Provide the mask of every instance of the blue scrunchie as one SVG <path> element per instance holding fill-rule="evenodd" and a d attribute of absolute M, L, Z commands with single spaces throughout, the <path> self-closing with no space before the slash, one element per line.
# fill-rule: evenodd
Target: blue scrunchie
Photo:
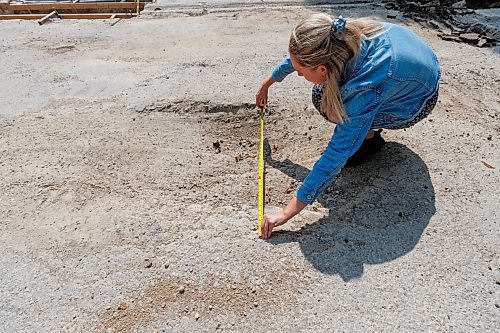
<path fill-rule="evenodd" d="M 331 27 L 333 36 L 337 39 L 340 40 L 344 40 L 346 33 L 346 20 L 341 16 L 340 16 L 336 19 L 332 20 Z"/>

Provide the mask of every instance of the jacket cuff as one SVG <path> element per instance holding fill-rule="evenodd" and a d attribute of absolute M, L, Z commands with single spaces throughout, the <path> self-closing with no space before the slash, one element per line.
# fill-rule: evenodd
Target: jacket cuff
<path fill-rule="evenodd" d="M 316 200 L 317 195 L 316 191 L 313 190 L 306 186 L 302 185 L 301 185 L 298 190 L 296 194 L 297 199 L 298 199 L 303 202 L 310 205 L 311 204 Z"/>

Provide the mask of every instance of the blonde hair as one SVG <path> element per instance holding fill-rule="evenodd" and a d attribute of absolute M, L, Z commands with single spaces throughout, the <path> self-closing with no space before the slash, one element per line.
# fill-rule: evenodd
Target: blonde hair
<path fill-rule="evenodd" d="M 321 104 L 321 111 L 326 114 L 329 120 L 336 122 L 341 122 L 347 119 L 340 92 L 340 82 L 344 74 L 347 63 L 359 53 L 361 46 L 361 40 L 376 36 L 382 31 L 382 25 L 375 21 L 359 20 L 351 20 L 347 21 L 344 38 L 340 39 L 334 36 L 332 29 L 332 18 L 324 14 L 316 14 L 300 22 L 290 35 L 289 46 L 289 53 L 294 56 L 301 65 L 307 67 L 316 68 L 320 65 L 327 66 L 328 73 Z"/>

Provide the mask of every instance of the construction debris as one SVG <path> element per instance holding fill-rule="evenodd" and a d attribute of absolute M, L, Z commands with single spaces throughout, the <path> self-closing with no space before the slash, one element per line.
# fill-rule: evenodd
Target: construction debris
<path fill-rule="evenodd" d="M 495 46 L 500 40 L 500 25 L 493 20 L 485 19 L 482 12 L 478 12 L 474 9 L 483 8 L 487 8 L 500 7 L 500 1 L 482 0 L 484 1 L 428 0 L 421 0 L 409 1 L 397 0 L 395 1 L 386 1 L 385 7 L 388 9 L 397 9 L 404 13 L 403 16 L 414 20 L 428 27 L 439 30 L 439 36 L 444 40 L 466 43 L 481 47 Z"/>
<path fill-rule="evenodd" d="M 52 17 L 57 16 L 55 17 L 60 17 L 56 10 L 53 11 L 45 16 L 41 19 L 38 21 L 39 25 L 43 25 L 46 21 Z"/>
<path fill-rule="evenodd" d="M 144 8 L 145 4 L 151 0 L 144 1 L 132 0 L 121 2 L 100 2 L 97 0 L 79 2 L 79 0 L 75 0 L 72 2 L 29 2 L 29 3 L 14 1 L 0 2 L 0 13 L 1 11 L 0 20 L 22 19 L 27 20 L 39 20 L 40 26 L 51 18 L 56 17 L 62 19 L 88 19 L 131 18 L 137 16 Z"/>

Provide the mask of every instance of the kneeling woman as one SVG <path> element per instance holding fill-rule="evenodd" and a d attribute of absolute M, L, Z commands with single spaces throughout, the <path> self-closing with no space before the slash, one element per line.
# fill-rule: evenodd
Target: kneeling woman
<path fill-rule="evenodd" d="M 404 27 L 392 24 L 360 20 L 347 21 L 341 16 L 335 19 L 323 14 L 316 14 L 300 23 L 292 32 L 289 42 L 289 54 L 263 82 L 256 95 L 257 106 L 266 106 L 269 87 L 295 71 L 309 81 L 314 83 L 312 95 L 314 105 L 326 120 L 337 124 L 332 137 L 322 155 L 297 191 L 296 195 L 282 211 L 264 216 L 262 227 L 262 238 L 268 238 L 274 228 L 285 223 L 318 197 L 333 181 L 343 166 L 359 165 L 371 154 L 379 150 L 385 142 L 380 133 L 380 129 L 400 129 L 410 127 L 428 115 L 437 103 L 440 72 L 437 56 L 416 34 Z"/>

